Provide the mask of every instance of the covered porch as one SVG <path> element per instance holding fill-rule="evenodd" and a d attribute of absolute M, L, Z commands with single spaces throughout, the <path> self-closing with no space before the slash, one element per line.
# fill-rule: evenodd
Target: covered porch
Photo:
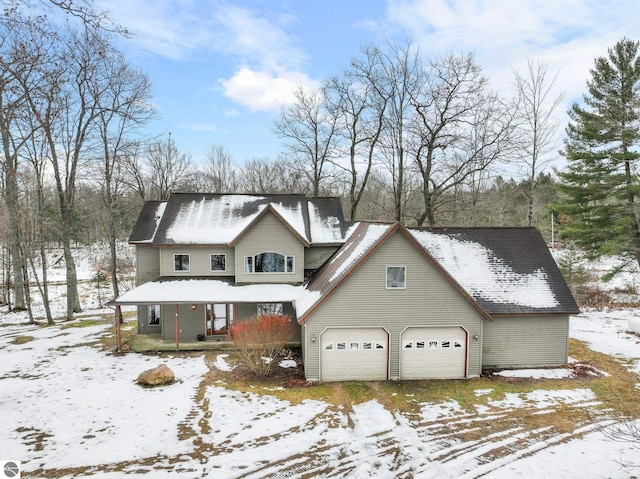
<path fill-rule="evenodd" d="M 121 307 L 127 305 L 138 306 L 137 333 L 127 344 L 131 350 L 140 352 L 182 350 L 223 350 L 231 347 L 229 332 L 231 325 L 272 308 L 274 312 L 288 314 L 297 325 L 295 303 L 305 291 L 302 285 L 260 284 L 237 285 L 228 280 L 201 278 L 160 278 L 138 286 L 108 304 L 115 307 L 116 350 L 122 350 L 120 329 Z M 292 346 L 301 345 L 299 336 Z M 211 326 L 224 323 L 224 327 Z"/>

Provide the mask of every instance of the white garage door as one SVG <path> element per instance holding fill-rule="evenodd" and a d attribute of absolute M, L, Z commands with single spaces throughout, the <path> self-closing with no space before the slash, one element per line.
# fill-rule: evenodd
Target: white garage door
<path fill-rule="evenodd" d="M 330 328 L 321 334 L 321 381 L 368 380 L 387 380 L 388 350 L 388 334 L 383 328 Z"/>
<path fill-rule="evenodd" d="M 466 363 L 467 335 L 464 329 L 457 327 L 411 327 L 403 332 L 401 338 L 401 379 L 450 379 L 466 377 Z"/>

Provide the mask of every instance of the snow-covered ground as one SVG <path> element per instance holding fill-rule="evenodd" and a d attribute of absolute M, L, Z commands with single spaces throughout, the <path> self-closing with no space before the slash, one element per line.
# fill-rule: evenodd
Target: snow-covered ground
<path fill-rule="evenodd" d="M 100 336 L 111 333 L 108 323 L 80 327 L 85 320 L 109 310 L 88 310 L 81 319 L 52 327 L 26 325 L 26 315 L 0 313 L 0 415 L 4 429 L 0 437 L 0 461 L 21 461 L 24 477 L 91 477 L 101 479 L 119 478 L 131 474 L 145 474 L 153 478 L 236 478 L 293 477 L 378 478 L 412 477 L 563 478 L 626 478 L 640 475 L 640 467 L 632 468 L 628 464 L 640 464 L 640 443 L 616 442 L 591 423 L 572 433 L 559 433 L 546 426 L 533 431 L 514 425 L 486 436 L 482 427 L 513 414 L 550 414 L 562 408 L 591 408 L 599 404 L 587 381 L 576 380 L 575 388 L 548 388 L 548 378 L 566 377 L 566 369 L 529 371 L 519 374 L 546 379 L 546 387 L 524 393 L 506 393 L 497 397 L 492 389 L 475 390 L 478 402 L 473 413 L 451 398 L 417 404 L 417 415 L 389 409 L 375 399 L 347 408 L 312 399 L 293 404 L 270 395 L 269 391 L 241 392 L 227 388 L 222 380 L 210 384 L 202 382 L 211 367 L 222 376 L 233 368 L 224 354 L 207 357 L 199 354 L 149 355 L 130 354 L 115 356 L 95 343 Z M 628 319 L 640 316 L 640 310 L 629 309 L 600 312 L 589 311 L 571 319 L 571 336 L 586 342 L 592 350 L 613 356 L 632 372 L 640 375 L 640 338 L 628 332 Z M 134 382 L 139 372 L 165 362 L 180 380 L 167 388 L 143 389 Z M 81 294 L 86 304 L 97 305 L 94 286 L 84 283 Z M 491 454 L 499 448 L 503 454 Z"/>

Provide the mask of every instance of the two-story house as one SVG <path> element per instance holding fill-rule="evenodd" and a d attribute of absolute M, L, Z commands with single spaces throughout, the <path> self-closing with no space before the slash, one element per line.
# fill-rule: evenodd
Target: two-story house
<path fill-rule="evenodd" d="M 567 361 L 569 315 L 579 311 L 540 233 L 534 228 L 406 228 L 401 225 L 364 222 L 352 224 L 345 222 L 338 198 L 309 198 L 302 195 L 174 194 L 165 202 L 146 202 L 129 240 L 137 250 L 137 287 L 114 301 L 116 305 L 137 305 L 139 334 L 159 334 L 166 342 L 227 340 L 231 324 L 268 311 L 289 314 L 297 324 L 306 377 L 310 380 L 463 378 L 479 375 L 484 368 L 556 366 Z"/>

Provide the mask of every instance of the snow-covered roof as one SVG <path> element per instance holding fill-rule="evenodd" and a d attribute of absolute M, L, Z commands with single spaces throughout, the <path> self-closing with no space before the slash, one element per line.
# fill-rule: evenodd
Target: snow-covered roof
<path fill-rule="evenodd" d="M 241 237 L 250 225 L 268 210 L 272 211 L 286 226 L 306 244 L 341 244 L 344 240 L 345 223 L 339 198 L 334 197 L 308 198 L 303 195 L 261 195 L 194 193 L 173 193 L 169 199 L 159 225 L 154 231 L 153 245 L 181 244 L 202 245 L 208 244 L 231 245 Z"/>
<path fill-rule="evenodd" d="M 334 287 L 371 252 L 386 240 L 391 231 L 399 231 L 411 236 L 416 242 L 474 302 L 488 314 L 512 314 L 577 313 L 578 308 L 551 255 L 540 233 L 534 228 L 405 228 L 395 224 L 359 223 L 350 230 L 346 242 L 309 282 L 307 289 L 317 294 L 317 302 L 327 296 Z M 314 305 L 310 304 L 296 309 L 299 318 L 308 312 Z"/>
<path fill-rule="evenodd" d="M 292 302 L 305 295 L 304 287 L 285 284 L 259 284 L 235 285 L 231 282 L 220 279 L 196 278 L 165 278 L 145 283 L 121 295 L 114 303 L 122 305 L 129 304 L 158 304 L 237 303 L 276 302 Z"/>
<path fill-rule="evenodd" d="M 167 201 L 147 201 L 143 206 L 136 223 L 129 238 L 129 242 L 134 243 L 151 243 L 155 235 L 166 208 Z"/>
<path fill-rule="evenodd" d="M 540 232 L 534 227 L 488 228 L 409 228 L 409 232 L 448 273 L 490 314 L 565 313 L 578 313 L 578 308 Z"/>

